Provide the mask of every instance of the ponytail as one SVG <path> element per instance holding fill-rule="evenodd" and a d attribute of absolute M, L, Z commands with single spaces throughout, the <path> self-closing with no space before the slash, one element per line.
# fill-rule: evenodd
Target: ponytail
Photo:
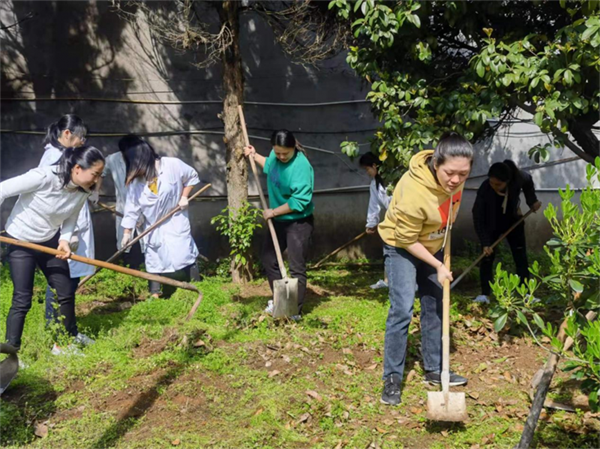
<path fill-rule="evenodd" d="M 92 146 L 83 146 L 76 148 L 65 148 L 61 157 L 56 164 L 58 169 L 55 173 L 60 177 L 62 183 L 62 187 L 66 187 L 71 181 L 71 171 L 77 164 L 84 169 L 89 169 L 98 161 L 104 162 L 104 157 L 100 150 Z"/>
<path fill-rule="evenodd" d="M 472 166 L 474 157 L 474 151 L 470 142 L 458 133 L 454 132 L 447 132 L 442 135 L 434 151 L 433 156 L 430 161 L 430 167 L 434 172 L 436 167 L 438 167 L 444 164 L 448 159 L 456 157 L 463 157 L 469 159 Z"/>
<path fill-rule="evenodd" d="M 66 114 L 57 121 L 53 123 L 47 128 L 47 132 L 43 143 L 46 145 L 49 144 L 63 151 L 65 150 L 64 146 L 58 141 L 64 131 L 68 130 L 75 135 L 81 138 L 85 137 L 88 131 L 88 129 L 81 118 L 73 114 Z"/>

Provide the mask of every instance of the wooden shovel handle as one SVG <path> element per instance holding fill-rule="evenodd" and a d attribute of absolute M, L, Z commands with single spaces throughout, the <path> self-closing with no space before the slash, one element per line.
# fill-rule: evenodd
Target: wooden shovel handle
<path fill-rule="evenodd" d="M 90 265 L 108 269 L 140 278 L 161 283 L 196 292 L 199 290 L 193 285 L 188 283 L 175 280 L 158 275 L 144 272 L 98 260 L 88 258 L 72 254 L 70 259 Z M 44 246 L 11 238 L 0 236 L 0 242 L 31 249 L 53 255 L 63 255 L 64 252 Z"/>
<path fill-rule="evenodd" d="M 442 390 L 445 396 L 447 403 L 448 401 L 449 389 L 449 375 L 450 339 L 450 282 L 447 278 L 443 284 L 443 306 L 442 329 L 442 374 L 441 378 L 442 384 Z M 450 229 L 446 228 L 448 233 L 446 243 L 444 250 L 444 265 L 450 272 L 451 266 L 451 238 Z M 448 373 L 448 376 L 444 376 L 444 373 Z"/>
<path fill-rule="evenodd" d="M 346 243 L 336 249 L 332 252 L 330 253 L 319 261 L 313 266 L 313 270 L 318 268 L 327 260 L 345 248 L 364 237 L 367 233 L 368 232 L 364 231 L 362 233 L 356 236 L 352 239 Z"/>
<path fill-rule="evenodd" d="M 267 219 L 267 223 L 270 231 L 280 271 L 283 279 L 287 278 L 287 275 L 275 229 L 271 219 Z M 253 158 L 248 158 L 249 160 L 258 190 L 262 206 L 265 211 L 268 207 L 257 172 L 255 162 Z M 246 146 L 249 146 L 250 144 L 243 112 L 242 106 L 238 104 L 238 110 L 244 141 Z"/>
<path fill-rule="evenodd" d="M 518 226 L 531 214 L 535 211 L 531 209 L 516 222 L 504 233 L 492 244 L 490 248 L 493 249 L 500 243 Z M 464 270 L 462 274 L 450 284 L 452 289 L 485 257 L 485 253 L 482 253 L 468 268 Z"/>
<path fill-rule="evenodd" d="M 115 260 L 129 248 L 173 216 L 173 215 L 181 210 L 181 206 L 177 206 L 143 232 L 139 234 L 126 245 L 119 250 L 110 257 L 106 262 L 111 262 Z M 78 286 L 78 290 L 80 288 L 100 271 L 101 267 L 92 274 L 85 277 L 81 280 Z M 193 194 L 189 199 L 189 202 L 212 186 L 209 183 Z"/>

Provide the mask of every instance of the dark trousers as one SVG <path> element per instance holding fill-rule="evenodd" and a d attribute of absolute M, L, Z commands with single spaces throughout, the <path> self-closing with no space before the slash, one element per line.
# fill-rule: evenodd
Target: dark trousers
<path fill-rule="evenodd" d="M 288 260 L 291 277 L 298 279 L 298 309 L 300 314 L 304 301 L 307 281 L 306 268 L 306 262 L 311 238 L 314 228 L 314 220 L 312 215 L 296 221 L 286 222 L 273 221 L 282 254 L 287 248 L 288 252 Z M 273 289 L 273 281 L 282 279 L 271 235 L 269 231 L 264 242 L 262 254 L 262 261 L 272 291 Z"/>
<path fill-rule="evenodd" d="M 51 288 L 49 284 L 46 289 L 45 306 L 45 313 L 46 325 L 49 326 L 54 322 L 59 323 L 59 304 L 55 292 Z M 71 278 L 71 286 L 74 297 L 80 280 L 79 276 L 76 278 Z"/>
<path fill-rule="evenodd" d="M 529 277 L 528 262 L 526 247 L 525 230 L 524 223 L 520 223 L 506 238 L 511 250 L 516 267 L 516 271 L 522 282 L 526 281 Z M 480 267 L 481 290 L 483 295 L 491 295 L 491 290 L 490 283 L 493 282 L 493 264 L 495 257 L 495 251 L 491 256 L 483 258 Z M 496 241 L 513 223 L 510 223 L 495 231 L 491 234 L 492 241 Z"/>
<path fill-rule="evenodd" d="M 189 282 L 192 277 L 192 272 L 195 268 L 195 264 L 191 264 L 181 269 L 171 273 L 151 273 L 158 275 L 169 278 L 175 280 L 185 282 Z M 154 281 L 149 281 L 149 288 L 151 294 L 161 294 L 161 297 L 168 299 L 173 295 L 177 288 L 173 286 L 164 284 Z M 162 295 L 161 292 L 161 285 L 162 287 Z"/>
<path fill-rule="evenodd" d="M 12 302 L 7 318 L 6 335 L 7 342 L 16 348 L 20 348 L 22 335 L 26 316 L 32 305 L 35 268 L 39 267 L 45 276 L 48 283 L 56 292 L 60 310 L 60 317 L 68 334 L 76 336 L 78 332 L 75 313 L 75 299 L 70 277 L 68 262 L 57 258 L 53 255 L 43 253 L 33 250 L 12 245 L 8 247 L 9 253 L 8 257 L 11 276 L 14 288 Z M 54 249 L 58 247 L 59 233 L 48 241 L 38 244 Z"/>

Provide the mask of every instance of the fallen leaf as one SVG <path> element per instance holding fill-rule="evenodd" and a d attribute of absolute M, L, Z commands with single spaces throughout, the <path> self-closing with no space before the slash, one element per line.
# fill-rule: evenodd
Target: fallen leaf
<path fill-rule="evenodd" d="M 376 429 L 379 433 L 384 434 L 386 434 L 388 431 L 379 427 L 376 427 Z"/>
<path fill-rule="evenodd" d="M 373 364 L 365 368 L 367 370 L 373 370 L 377 368 L 377 363 L 376 363 L 374 364 Z"/>
<path fill-rule="evenodd" d="M 480 364 L 473 372 L 477 374 L 481 372 L 486 370 L 488 367 L 487 363 L 484 362 Z"/>
<path fill-rule="evenodd" d="M 43 438 L 47 437 L 48 433 L 48 426 L 44 423 L 34 422 L 34 434 L 38 437 Z"/>
<path fill-rule="evenodd" d="M 337 445 L 336 445 L 334 449 L 341 449 L 343 444 L 342 441 L 339 441 Z"/>
<path fill-rule="evenodd" d="M 318 401 L 322 401 L 322 397 L 315 391 L 311 390 L 307 390 L 305 393 L 309 396 L 317 400 Z"/>
<path fill-rule="evenodd" d="M 176 439 L 174 440 L 170 443 L 174 446 L 178 446 L 180 443 L 180 439 Z"/>
<path fill-rule="evenodd" d="M 477 392 L 468 392 L 467 395 L 476 400 L 480 397 L 480 394 Z"/>
<path fill-rule="evenodd" d="M 414 377 L 415 377 L 417 373 L 416 372 L 413 368 L 408 374 L 406 379 L 406 383 L 410 383 Z"/>
<path fill-rule="evenodd" d="M 411 407 L 410 410 L 410 412 L 416 415 L 420 414 L 422 413 L 422 409 L 414 407 Z"/>
<path fill-rule="evenodd" d="M 298 424 L 307 422 L 310 418 L 311 417 L 310 413 L 307 412 L 300 416 L 298 420 L 297 421 Z"/>
<path fill-rule="evenodd" d="M 448 437 L 449 434 L 450 433 L 444 430 L 442 431 L 441 432 L 442 436 L 447 437 Z"/>
<path fill-rule="evenodd" d="M 507 371 L 503 373 L 503 377 L 508 381 L 509 381 L 509 382 L 513 380 L 511 374 Z"/>
<path fill-rule="evenodd" d="M 262 322 L 266 319 L 266 315 L 262 315 L 258 318 L 258 322 L 260 323 Z"/>
<path fill-rule="evenodd" d="M 271 371 L 270 370 L 268 377 L 271 378 L 281 373 L 279 372 L 281 371 L 275 370 Z"/>
<path fill-rule="evenodd" d="M 474 444 L 469 448 L 472 449 L 480 449 L 480 445 L 478 444 Z"/>
<path fill-rule="evenodd" d="M 343 354 L 350 355 L 352 354 L 352 350 L 348 348 L 343 348 L 342 350 Z"/>
<path fill-rule="evenodd" d="M 383 422 L 386 426 L 391 426 L 394 422 L 394 420 L 390 419 L 384 419 Z"/>
<path fill-rule="evenodd" d="M 254 414 L 254 416 L 257 416 L 261 414 L 264 410 L 263 408 L 259 408 Z"/>

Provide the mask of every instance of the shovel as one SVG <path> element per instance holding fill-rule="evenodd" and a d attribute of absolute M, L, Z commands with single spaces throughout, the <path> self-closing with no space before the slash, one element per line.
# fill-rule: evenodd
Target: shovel
<path fill-rule="evenodd" d="M 12 380 L 16 377 L 19 367 L 19 363 L 16 349 L 12 345 L 4 343 L 0 343 L 0 353 L 4 354 L 8 354 L 8 357 L 0 362 L 0 396 L 5 392 Z"/>
<path fill-rule="evenodd" d="M 427 409 L 427 418 L 434 421 L 459 422 L 467 420 L 465 392 L 453 393 L 449 392 L 449 380 L 450 334 L 449 330 L 450 326 L 450 280 L 445 280 L 443 286 L 443 313 L 442 336 L 442 369 L 441 376 L 442 392 L 428 392 Z M 444 253 L 444 263 L 447 269 L 450 270 L 450 235 L 448 235 L 447 241 Z"/>
<path fill-rule="evenodd" d="M 273 299 L 274 303 L 273 318 L 291 317 L 298 314 L 298 280 L 289 278 L 284 264 L 275 229 L 271 219 L 268 219 L 267 222 L 271 235 L 277 258 L 278 263 L 282 279 L 273 281 Z M 255 162 L 253 158 L 249 158 L 250 163 L 255 180 L 259 193 L 263 210 L 268 208 L 260 182 L 257 172 Z M 239 117 L 245 143 L 246 147 L 250 145 L 242 107 L 238 106 Z"/>

